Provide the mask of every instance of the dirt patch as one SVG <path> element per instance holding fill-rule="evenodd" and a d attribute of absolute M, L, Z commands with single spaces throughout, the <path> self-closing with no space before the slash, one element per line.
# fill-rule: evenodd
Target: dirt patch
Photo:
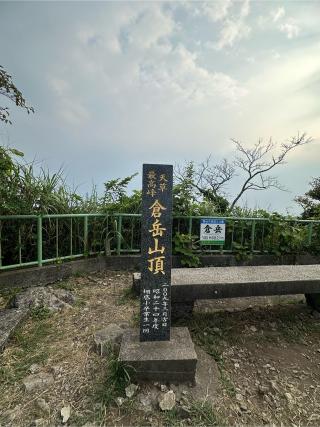
<path fill-rule="evenodd" d="M 137 324 L 139 303 L 131 294 L 131 273 L 110 272 L 84 277 L 76 277 L 57 285 L 72 290 L 76 297 L 75 306 L 60 313 L 51 314 L 36 310 L 29 319 L 16 333 L 0 358 L 0 424 L 24 426 L 35 422 L 39 425 L 56 425 L 61 423 L 61 408 L 71 406 L 69 425 L 167 425 L 195 425 L 234 424 L 316 425 L 320 424 L 320 321 L 303 302 L 302 297 L 236 299 L 220 301 L 203 301 L 198 303 L 193 317 L 189 322 L 179 323 L 189 327 L 200 359 L 196 387 L 168 385 L 181 401 L 174 410 L 165 414 L 148 403 L 150 395 L 155 400 L 161 391 L 161 384 L 141 386 L 136 396 L 131 399 L 124 398 L 124 403 L 119 406 L 113 400 L 110 405 L 105 405 L 106 381 L 109 367 L 107 358 L 100 357 L 93 350 L 93 333 L 110 324 L 127 322 L 132 325 Z M 53 376 L 55 382 L 31 393 L 26 391 L 22 381 L 33 372 Z"/>

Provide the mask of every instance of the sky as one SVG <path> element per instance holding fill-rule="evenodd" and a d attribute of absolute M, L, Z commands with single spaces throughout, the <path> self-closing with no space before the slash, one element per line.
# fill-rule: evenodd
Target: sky
<path fill-rule="evenodd" d="M 248 148 L 260 139 L 281 144 L 303 131 L 313 138 L 313 142 L 290 153 L 285 164 L 273 172 L 289 191 L 283 192 L 273 189 L 262 192 L 248 192 L 241 200 L 241 205 L 297 214 L 299 210 L 293 197 L 305 193 L 312 178 L 319 176 L 320 142 L 320 1 L 241 1 L 223 0 L 219 1 L 135 2 L 32 2 L 0 1 L 0 63 L 12 76 L 15 83 L 36 113 L 29 115 L 10 104 L 12 126 L 0 124 L 0 142 L 22 150 L 28 160 L 35 159 L 53 171 L 63 165 L 69 185 L 75 185 L 80 193 L 88 192 L 94 182 L 102 192 L 104 182 L 113 178 L 126 176 L 141 171 L 143 163 L 182 164 L 190 159 L 200 163 L 210 155 L 213 163 L 236 154 L 231 138 L 241 141 Z M 235 196 L 242 176 L 236 178 L 228 189 L 229 197 Z M 133 183 L 133 187 L 141 188 L 141 173 Z"/>

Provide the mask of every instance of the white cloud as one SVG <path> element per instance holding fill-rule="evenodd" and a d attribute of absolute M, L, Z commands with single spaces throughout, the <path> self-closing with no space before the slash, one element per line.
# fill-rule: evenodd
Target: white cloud
<path fill-rule="evenodd" d="M 71 85 L 65 80 L 60 78 L 49 76 L 47 80 L 50 87 L 55 97 L 55 108 L 58 114 L 62 119 L 65 123 L 72 125 L 79 125 L 85 123 L 90 116 L 89 111 L 82 104 L 78 96 L 74 95 L 72 89 Z"/>
<path fill-rule="evenodd" d="M 166 38 L 172 34 L 175 28 L 175 23 L 169 13 L 164 13 L 163 8 L 155 6 L 156 7 L 149 7 L 142 11 L 133 23 L 127 28 L 128 36 L 130 44 L 142 49 L 147 49 L 158 43 L 162 39 Z"/>
<path fill-rule="evenodd" d="M 159 96 L 168 102 L 185 102 L 198 104 L 209 103 L 214 99 L 219 97 L 220 101 L 236 102 L 247 93 L 246 89 L 228 75 L 220 72 L 211 72 L 197 64 L 197 59 L 196 55 L 180 45 L 159 60 L 155 61 L 148 59 L 140 66 L 140 77 L 142 85 L 146 88 L 155 96 Z"/>
<path fill-rule="evenodd" d="M 292 18 L 289 18 L 286 22 L 282 23 L 279 28 L 281 32 L 285 33 L 288 39 L 290 39 L 294 38 L 298 36 L 300 32 L 300 28 L 298 25 L 296 20 Z"/>
<path fill-rule="evenodd" d="M 182 109 L 188 105 L 208 105 L 218 98 L 221 105 L 231 105 L 235 103 L 246 94 L 246 89 L 235 79 L 222 72 L 209 71 L 205 65 L 201 65 L 197 56 L 181 43 L 176 46 L 172 44 L 170 37 L 174 34 L 177 27 L 170 12 L 163 8 L 161 4 L 146 4 L 134 14 L 129 13 L 130 19 L 123 20 L 121 26 L 114 27 L 112 31 L 99 26 L 89 29 L 81 29 L 78 33 L 79 45 L 72 47 L 72 54 L 68 59 L 70 69 L 77 69 L 81 80 L 87 82 L 87 86 L 83 90 L 83 95 L 91 96 L 89 86 L 96 87 L 96 82 L 99 82 L 99 91 L 96 95 L 97 103 L 107 104 L 113 103 L 114 108 L 120 108 L 126 110 L 131 104 L 127 106 L 123 104 L 125 99 L 131 99 L 134 105 L 139 98 L 139 105 L 142 109 L 151 105 L 170 109 L 179 104 Z M 113 55 L 110 60 L 110 49 L 106 43 L 107 39 L 120 41 L 122 34 L 126 35 L 120 43 L 121 48 L 117 55 Z M 79 110 L 64 116 L 70 121 L 83 114 Z M 228 44 L 232 43 L 241 35 L 237 34 L 229 36 Z M 237 32 L 244 31 L 242 27 Z"/>
<path fill-rule="evenodd" d="M 214 44 L 215 50 L 221 50 L 226 47 L 231 47 L 237 42 L 244 38 L 248 37 L 251 31 L 251 28 L 241 20 L 234 21 L 236 20 L 227 19 L 224 24 L 220 32 L 218 41 Z"/>
<path fill-rule="evenodd" d="M 245 17 L 249 15 L 250 9 L 250 0 L 244 0 L 240 10 L 240 17 L 244 18 Z"/>
<path fill-rule="evenodd" d="M 49 86 L 56 95 L 61 96 L 69 89 L 69 85 L 64 79 L 50 76 L 48 79 L 48 82 Z"/>
<path fill-rule="evenodd" d="M 285 16 L 285 11 L 284 7 L 280 7 L 276 9 L 271 11 L 271 15 L 273 22 L 277 22 L 282 18 Z"/>
<path fill-rule="evenodd" d="M 215 0 L 217 1 L 206 2 L 202 3 L 201 7 L 202 13 L 202 15 L 206 16 L 207 18 L 213 22 L 221 21 L 222 20 L 227 17 L 229 10 L 232 5 L 232 4 L 231 0 Z"/>

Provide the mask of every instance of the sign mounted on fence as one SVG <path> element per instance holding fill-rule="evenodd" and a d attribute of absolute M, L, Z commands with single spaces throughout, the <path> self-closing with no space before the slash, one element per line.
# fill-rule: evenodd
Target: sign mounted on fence
<path fill-rule="evenodd" d="M 143 164 L 142 206 L 141 231 L 141 279 L 140 302 L 140 341 L 163 341 L 170 340 L 171 281 L 172 209 L 173 166 L 169 165 Z"/>
<path fill-rule="evenodd" d="M 201 219 L 200 226 L 200 243 L 203 245 L 224 245 L 225 241 L 225 220 L 217 219 L 205 218 L 207 219 Z"/>

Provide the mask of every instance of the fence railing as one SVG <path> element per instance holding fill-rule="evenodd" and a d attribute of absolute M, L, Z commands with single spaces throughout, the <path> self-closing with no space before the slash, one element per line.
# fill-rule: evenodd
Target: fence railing
<path fill-rule="evenodd" d="M 63 261 L 100 254 L 131 254 L 140 252 L 140 226 L 141 218 L 140 214 L 112 213 L 114 214 L 68 214 L 0 216 L 0 270 L 4 270 L 32 266 L 41 266 L 48 263 L 59 263 Z M 242 249 L 251 253 L 261 253 L 270 252 L 276 247 L 288 244 L 287 251 L 299 249 L 318 245 L 320 250 L 320 221 L 312 220 L 257 218 L 229 217 L 218 217 L 226 221 L 226 238 L 224 246 L 200 246 L 199 241 L 200 219 L 211 217 L 191 216 L 173 216 L 173 236 L 177 233 L 188 235 L 193 242 L 193 248 L 194 252 L 215 253 L 232 253 Z"/>

